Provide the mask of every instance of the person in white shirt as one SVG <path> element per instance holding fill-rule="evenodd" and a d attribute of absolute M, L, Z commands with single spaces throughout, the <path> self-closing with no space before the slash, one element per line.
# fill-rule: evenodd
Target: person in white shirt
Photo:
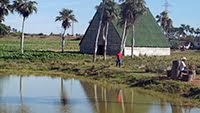
<path fill-rule="evenodd" d="M 181 63 L 179 68 L 180 70 L 180 76 L 181 78 L 183 74 L 187 74 L 188 72 L 188 70 L 185 63 L 186 59 L 186 57 L 184 57 L 181 59 Z"/>

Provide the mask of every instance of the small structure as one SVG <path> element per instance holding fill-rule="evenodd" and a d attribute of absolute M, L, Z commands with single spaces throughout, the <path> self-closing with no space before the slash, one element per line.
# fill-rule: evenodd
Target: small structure
<path fill-rule="evenodd" d="M 200 36 L 196 36 L 198 37 L 195 37 L 194 46 L 195 49 L 200 49 Z"/>
<path fill-rule="evenodd" d="M 149 55 L 147 56 L 154 55 L 160 55 L 158 56 L 165 55 L 170 55 L 170 45 L 161 28 L 157 23 L 155 19 L 148 8 L 147 8 L 145 13 L 136 20 L 135 25 L 135 44 L 134 48 L 133 53 L 135 56 L 144 55 Z M 97 33 L 99 25 L 100 17 L 101 13 L 97 11 L 90 23 L 90 24 L 85 33 L 80 43 L 80 52 L 83 53 L 92 54 L 94 53 L 95 45 L 95 40 Z M 110 24 L 109 28 L 107 50 L 107 54 L 110 55 L 115 55 L 120 49 L 120 44 L 121 44 L 123 28 L 119 26 L 118 21 L 120 21 L 116 19 Z M 125 48 L 123 53 L 126 57 L 131 55 L 132 37 L 132 30 L 129 30 L 127 34 L 127 39 L 125 44 Z M 102 27 L 101 30 L 100 36 L 98 42 L 98 48 L 97 53 L 102 55 L 104 52 L 104 40 L 102 31 Z"/>

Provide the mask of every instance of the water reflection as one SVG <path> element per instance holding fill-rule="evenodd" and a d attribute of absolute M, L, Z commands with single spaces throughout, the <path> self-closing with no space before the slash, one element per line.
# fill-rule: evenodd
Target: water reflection
<path fill-rule="evenodd" d="M 61 78 L 61 96 L 60 100 L 61 104 L 61 111 L 62 113 L 66 113 L 68 109 L 67 108 L 67 103 L 68 105 L 67 99 L 67 95 L 65 91 L 63 82 L 63 78 Z"/>
<path fill-rule="evenodd" d="M 192 108 L 189 106 L 179 105 L 175 105 L 171 104 L 172 112 L 173 113 L 193 113 L 191 112 Z"/>
<path fill-rule="evenodd" d="M 22 82 L 22 76 L 20 76 L 20 81 L 19 79 L 20 86 L 19 84 L 20 88 L 19 86 L 20 99 L 20 103 L 19 108 L 18 107 L 17 113 L 30 113 L 30 112 L 27 106 L 23 104 L 23 98 L 22 93 L 23 95 L 22 88 L 23 85 L 22 84 L 23 80 Z"/>
<path fill-rule="evenodd" d="M 90 99 L 91 103 L 93 102 L 93 98 L 95 98 L 95 103 L 95 108 L 97 108 L 98 113 L 134 113 L 134 111 L 137 113 L 138 111 L 141 113 L 147 113 L 149 108 L 148 105 L 149 104 L 142 104 L 142 103 L 143 102 L 147 102 L 148 100 L 152 101 L 151 100 L 152 97 L 149 99 L 150 96 L 146 98 L 145 99 L 145 95 L 143 96 L 142 96 L 139 94 L 135 94 L 131 91 L 122 90 L 107 87 L 109 88 L 97 87 L 97 89 L 95 84 L 94 87 L 94 93 L 91 92 L 91 83 L 81 82 L 84 88 L 87 95 Z M 134 103 L 135 101 L 139 102 L 142 102 L 138 104 Z M 102 96 L 98 95 L 96 94 L 102 94 Z M 98 102 L 96 102 L 97 101 L 98 99 Z M 134 98 L 135 96 L 135 100 Z M 99 112 L 98 110 L 99 108 Z M 93 95 L 94 94 L 94 97 Z"/>
<path fill-rule="evenodd" d="M 97 88 L 96 83 L 94 86 L 94 92 L 95 96 L 94 94 L 95 102 L 95 104 L 97 112 L 98 113 L 99 113 L 99 105 L 98 101 Z"/>
<path fill-rule="evenodd" d="M 65 113 L 199 113 L 200 109 L 196 108 L 192 108 L 188 106 L 185 106 L 179 99 L 178 103 L 168 102 L 167 100 L 154 97 L 150 96 L 134 90 L 121 89 L 117 89 L 112 87 L 103 87 L 89 82 L 72 79 L 55 78 L 47 77 L 39 77 L 31 76 L 27 77 L 17 76 L 0 76 L 0 112 L 3 113 Z"/>
<path fill-rule="evenodd" d="M 186 106 L 182 104 L 181 105 L 181 101 L 177 103 L 171 103 L 164 99 L 158 99 L 160 98 L 150 96 L 134 90 L 129 90 L 117 89 L 110 87 L 104 87 L 93 85 L 94 88 L 92 88 L 92 87 L 91 83 L 83 82 L 81 80 L 81 83 L 86 93 L 89 98 L 91 103 L 94 102 L 95 102 L 95 107 L 98 113 L 195 113 L 200 112 L 200 110 L 199 109 L 191 108 L 190 106 Z M 92 91 L 91 88 L 92 89 L 94 89 L 93 93 Z M 102 95 L 97 95 L 100 94 Z"/>

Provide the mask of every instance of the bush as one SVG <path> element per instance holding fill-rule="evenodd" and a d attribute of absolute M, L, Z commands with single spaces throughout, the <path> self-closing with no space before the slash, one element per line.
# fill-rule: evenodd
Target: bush
<path fill-rule="evenodd" d="M 200 88 L 199 87 L 195 87 L 194 88 L 190 88 L 190 89 L 187 93 L 187 94 L 183 95 L 189 98 L 195 99 L 199 101 L 200 101 Z"/>

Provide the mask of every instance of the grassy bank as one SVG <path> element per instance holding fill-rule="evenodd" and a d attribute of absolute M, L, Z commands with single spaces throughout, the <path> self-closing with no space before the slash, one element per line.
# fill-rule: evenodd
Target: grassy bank
<path fill-rule="evenodd" d="M 199 86 L 184 82 L 178 81 L 170 80 L 166 78 L 166 68 L 171 65 L 171 60 L 179 59 L 183 56 L 187 57 L 188 61 L 187 62 L 188 65 L 196 66 L 200 66 L 199 51 L 173 51 L 171 56 L 161 56 L 163 57 L 153 56 L 149 57 L 145 56 L 136 57 L 132 58 L 128 57 L 123 57 L 123 64 L 122 68 L 115 67 L 115 56 L 108 56 L 107 61 L 104 61 L 102 56 L 98 56 L 96 64 L 92 62 L 92 56 L 90 55 L 82 54 L 78 52 L 79 48 L 79 41 L 75 40 L 66 40 L 65 54 L 60 52 L 60 38 L 37 38 L 39 37 L 31 38 L 26 38 L 24 44 L 25 53 L 23 54 L 20 53 L 19 42 L 19 38 L 7 37 L 5 38 L 0 38 L 0 72 L 5 73 L 15 74 L 22 73 L 26 74 L 33 73 L 48 74 L 54 76 L 70 76 L 77 75 L 75 76 L 85 77 L 93 80 L 97 80 L 103 83 L 124 84 L 130 87 L 138 87 L 168 94 L 180 95 L 180 96 L 193 99 L 200 102 L 200 90 Z"/>

